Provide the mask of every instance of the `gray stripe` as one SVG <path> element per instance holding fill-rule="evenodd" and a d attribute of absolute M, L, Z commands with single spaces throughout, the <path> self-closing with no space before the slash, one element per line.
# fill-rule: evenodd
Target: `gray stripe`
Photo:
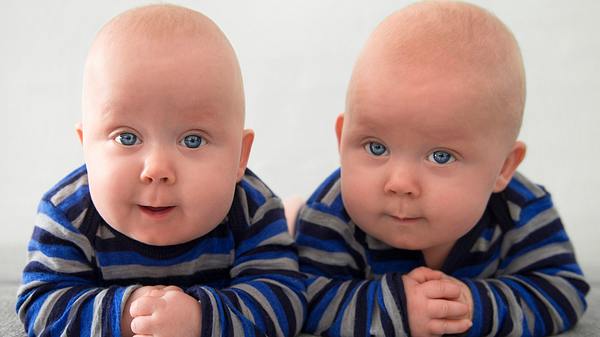
<path fill-rule="evenodd" d="M 533 295 L 536 299 L 543 303 L 544 308 L 547 309 L 550 316 L 554 324 L 554 330 L 549 334 L 553 335 L 559 332 L 564 330 L 564 323 L 562 320 L 561 316 L 554 307 L 547 299 L 545 295 L 541 293 L 533 286 L 529 283 L 515 277 L 507 276 L 511 279 L 520 284 L 529 290 Z"/>
<path fill-rule="evenodd" d="M 213 317 L 212 318 L 212 327 L 211 336 L 215 337 L 219 337 L 221 336 L 221 332 L 220 315 L 219 308 L 212 292 L 208 291 L 209 290 L 202 289 L 209 299 L 212 310 Z"/>
<path fill-rule="evenodd" d="M 283 210 L 283 205 L 280 199 L 278 198 L 269 198 L 257 209 L 252 218 L 250 223 L 255 224 L 262 220 L 265 214 L 270 211 L 275 209 L 279 209 Z"/>
<path fill-rule="evenodd" d="M 93 249 L 90 243 L 85 236 L 79 233 L 71 231 L 67 229 L 46 215 L 42 213 L 38 213 L 36 220 L 36 226 L 50 233 L 54 236 L 60 239 L 70 242 L 74 244 L 82 250 L 86 257 L 86 261 L 91 261 L 94 254 Z"/>
<path fill-rule="evenodd" d="M 501 281 L 499 280 L 493 279 L 489 281 L 489 282 L 494 284 L 499 291 L 503 293 L 506 299 L 508 308 L 507 310 L 510 316 L 512 323 L 512 329 L 507 336 L 519 337 L 523 335 L 522 327 L 521 323 L 523 319 L 523 314 L 520 306 L 511 288 Z"/>
<path fill-rule="evenodd" d="M 236 265 L 230 270 L 230 274 L 232 278 L 236 277 L 245 270 L 253 268 L 261 270 L 272 269 L 285 270 L 298 271 L 298 265 L 297 261 L 287 257 L 280 257 L 282 258 L 258 259 L 252 259 Z"/>
<path fill-rule="evenodd" d="M 240 319 L 234 311 L 228 306 L 224 306 L 225 309 L 228 313 L 231 319 L 230 321 L 231 323 L 230 325 L 233 332 L 232 336 L 244 336 L 244 332 L 241 320 Z"/>
<path fill-rule="evenodd" d="M 135 285 L 127 286 L 124 291 L 123 295 L 121 299 L 120 309 L 119 311 L 122 317 L 125 307 L 125 305 L 127 301 L 133 292 L 139 288 L 143 287 L 142 286 L 138 284 Z"/>
<path fill-rule="evenodd" d="M 70 288 L 65 288 L 59 289 L 53 292 L 47 297 L 38 311 L 38 314 L 35 319 L 33 328 L 35 336 L 40 336 L 44 331 L 48 324 L 47 323 L 48 317 L 52 310 L 56 301 L 66 293 Z"/>
<path fill-rule="evenodd" d="M 352 292 L 352 296 L 350 300 L 344 309 L 342 316 L 342 322 L 340 330 L 342 336 L 350 336 L 354 335 L 354 325 L 356 320 L 356 316 L 357 304 L 356 306 L 358 292 L 365 286 L 366 282 L 365 282 L 355 287 L 354 291 Z"/>
<path fill-rule="evenodd" d="M 314 279 L 307 288 L 307 301 L 310 302 L 313 300 L 313 296 L 323 289 L 323 288 L 329 284 L 330 280 L 324 277 L 319 276 Z"/>
<path fill-rule="evenodd" d="M 389 286 L 388 282 L 388 278 L 390 278 L 393 276 L 386 276 L 381 279 L 381 285 L 382 295 L 384 303 L 385 308 L 389 316 L 395 332 L 399 333 L 405 331 L 403 324 L 402 316 L 399 311 L 397 307 Z"/>
<path fill-rule="evenodd" d="M 558 214 L 555 208 L 550 208 L 539 213 L 534 217 L 526 224 L 520 227 L 512 229 L 505 234 L 503 242 L 501 248 L 501 256 L 505 256 L 511 247 L 525 239 L 531 236 L 531 233 L 547 225 L 551 222 L 558 218 Z"/>
<path fill-rule="evenodd" d="M 246 223 L 251 223 L 248 206 L 248 201 L 247 197 L 246 192 L 242 187 L 238 186 L 237 189 L 239 201 L 239 203 L 242 207 Z"/>
<path fill-rule="evenodd" d="M 278 245 L 287 246 L 291 245 L 295 242 L 287 230 L 276 235 L 269 237 L 258 244 L 258 246 L 274 245 Z"/>
<path fill-rule="evenodd" d="M 355 225 L 352 222 L 346 223 L 340 219 L 332 215 L 309 208 L 304 208 L 299 215 L 300 218 L 307 221 L 329 229 L 338 233 L 349 246 L 361 256 L 363 261 L 366 261 L 364 247 L 356 241 L 353 234 Z"/>
<path fill-rule="evenodd" d="M 499 311 L 498 305 L 491 289 L 488 283 L 484 281 L 475 281 L 480 284 L 483 285 L 486 290 L 487 299 L 490 301 L 491 310 L 492 314 L 492 326 L 489 334 L 485 337 L 494 337 L 498 333 L 499 327 L 499 319 L 498 315 Z"/>
<path fill-rule="evenodd" d="M 37 296 L 31 296 L 35 294 L 35 290 L 34 293 L 28 295 L 26 299 L 21 305 L 18 312 L 19 319 L 25 324 L 26 319 L 26 315 L 30 305 L 33 300 L 31 299 Z M 32 289 L 34 289 L 46 284 L 46 282 L 38 281 L 32 281 L 32 282 L 22 285 L 19 287 L 17 292 L 18 296 L 22 296 L 25 293 Z"/>
<path fill-rule="evenodd" d="M 50 200 L 53 205 L 57 206 L 67 198 L 71 196 L 79 187 L 88 184 L 87 174 L 84 174 L 75 181 L 70 184 L 65 186 L 58 191 L 52 196 Z"/>
<path fill-rule="evenodd" d="M 114 233 L 110 231 L 111 230 L 107 227 L 103 225 L 99 225 L 96 232 L 96 237 L 104 240 L 111 239 L 115 238 L 115 237 Z"/>
<path fill-rule="evenodd" d="M 329 207 L 330 207 L 337 198 L 341 193 L 341 179 L 338 179 L 330 188 L 328 192 L 326 194 L 321 200 L 321 202 Z"/>
<path fill-rule="evenodd" d="M 494 226 L 494 231 L 490 240 L 488 240 L 483 237 L 479 237 L 472 247 L 470 251 L 471 253 L 484 252 L 488 252 L 489 248 L 496 242 L 501 235 L 502 231 L 499 225 Z"/>
<path fill-rule="evenodd" d="M 316 262 L 332 266 L 342 266 L 340 267 L 348 266 L 358 271 L 358 266 L 355 260 L 350 254 L 342 252 L 329 252 L 313 248 L 311 247 L 303 246 L 299 248 L 299 255 L 306 258 L 310 259 Z"/>
<path fill-rule="evenodd" d="M 509 200 L 507 200 L 507 205 L 511 219 L 516 222 L 519 221 L 521 212 L 521 207 L 513 202 Z"/>
<path fill-rule="evenodd" d="M 72 221 L 72 225 L 77 228 L 79 229 L 85 218 L 88 208 L 86 208 Z"/>
<path fill-rule="evenodd" d="M 70 326 L 74 323 L 74 319 L 80 309 L 80 307 L 89 297 L 93 296 L 97 293 L 98 289 L 97 288 L 93 288 L 82 294 L 80 294 L 78 298 L 74 301 L 70 309 L 68 317 L 68 322 L 66 326 L 61 335 L 61 337 L 68 337 L 67 332 Z"/>
<path fill-rule="evenodd" d="M 572 254 L 573 251 L 571 242 L 563 242 L 550 244 L 528 252 L 516 258 L 504 269 L 499 269 L 496 274 L 503 275 L 507 275 L 516 274 L 522 270 L 538 261 L 554 256 L 566 253 Z"/>
<path fill-rule="evenodd" d="M 239 300 L 240 312 L 241 310 L 242 315 L 246 317 L 248 319 L 254 324 L 256 324 L 256 322 L 254 316 L 252 312 L 248 307 L 244 301 Z"/>
<path fill-rule="evenodd" d="M 493 260 L 494 261 L 489 262 L 483 270 L 477 277 L 479 279 L 487 278 L 492 277 L 494 276 L 497 270 L 500 261 L 498 257 Z"/>
<path fill-rule="evenodd" d="M 576 288 L 559 274 L 561 276 L 554 276 L 541 273 L 537 272 L 534 272 L 535 275 L 546 280 L 546 281 L 550 283 L 558 290 L 562 293 L 569 302 L 571 306 L 574 310 L 578 318 L 582 317 L 585 311 L 585 304 L 581 300 L 580 296 Z"/>
<path fill-rule="evenodd" d="M 393 248 L 391 247 L 385 243 L 367 234 L 366 239 L 366 243 L 368 248 L 372 250 L 387 250 Z"/>
<path fill-rule="evenodd" d="M 535 316 L 532 310 L 527 303 L 527 302 L 521 299 L 520 304 L 523 310 L 524 317 L 526 318 L 527 322 L 527 327 L 530 335 L 534 335 L 535 323 Z"/>
<path fill-rule="evenodd" d="M 260 306 L 264 309 L 275 327 L 277 336 L 282 336 L 284 335 L 280 325 L 278 323 L 277 317 L 270 304 L 270 302 L 260 291 L 248 284 L 238 284 L 230 288 L 238 289 L 245 292 L 257 301 Z"/>
<path fill-rule="evenodd" d="M 383 329 L 381 319 L 381 314 L 382 314 L 379 306 L 377 302 L 375 302 L 373 306 L 372 318 L 370 324 L 370 328 L 369 332 L 370 336 L 385 336 L 385 332 Z"/>
<path fill-rule="evenodd" d="M 133 278 L 142 278 L 146 277 L 153 278 L 160 278 L 166 275 L 175 276 L 181 276 L 190 275 L 196 272 L 227 267 L 231 265 L 232 259 L 232 254 L 205 254 L 194 260 L 168 266 L 147 266 L 135 264 L 127 265 L 120 265 L 106 266 L 101 268 L 103 276 L 105 280 L 111 280 Z"/>
<path fill-rule="evenodd" d="M 323 331 L 325 331 L 330 328 L 340 307 L 340 303 L 342 302 L 344 293 L 345 293 L 351 281 L 346 281 L 339 285 L 338 290 L 337 288 L 336 293 L 325 310 L 323 315 L 319 322 L 319 323 L 315 332 L 316 335 L 321 335 Z M 336 282 L 335 280 L 331 282 Z M 328 291 L 332 291 L 331 289 Z"/>
<path fill-rule="evenodd" d="M 56 272 L 61 273 L 74 273 L 90 271 L 93 269 L 90 266 L 84 263 L 78 261 L 72 260 L 68 260 L 56 257 L 50 257 L 44 254 L 40 251 L 31 251 L 28 253 L 30 262 L 38 262 L 48 268 Z"/>
<path fill-rule="evenodd" d="M 103 311 L 102 302 L 108 291 L 108 289 L 104 289 L 97 294 L 94 300 L 93 308 L 93 317 L 91 325 L 91 332 L 90 336 L 97 337 L 102 336 L 102 323 L 101 318 L 102 320 Z"/>
<path fill-rule="evenodd" d="M 243 180 L 244 180 L 248 183 L 256 190 L 260 192 L 262 196 L 268 199 L 273 197 L 273 194 L 263 182 L 259 179 L 253 176 L 248 175 L 244 175 Z"/>
<path fill-rule="evenodd" d="M 546 194 L 543 189 L 528 179 L 520 173 L 516 171 L 513 177 L 527 188 L 530 192 L 534 194 L 534 196 L 538 198 L 542 197 Z"/>
<path fill-rule="evenodd" d="M 262 281 L 276 286 L 280 288 L 286 294 L 292 305 L 293 310 L 295 317 L 296 327 L 296 331 L 292 333 L 297 334 L 300 330 L 303 323 L 302 302 L 301 298 L 293 291 L 287 286 L 277 281 L 270 279 L 259 279 Z"/>

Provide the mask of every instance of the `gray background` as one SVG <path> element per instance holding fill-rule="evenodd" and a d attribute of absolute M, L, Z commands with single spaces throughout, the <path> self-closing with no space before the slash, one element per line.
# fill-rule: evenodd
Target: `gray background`
<path fill-rule="evenodd" d="M 337 166 L 338 160 L 333 125 L 337 114 L 343 110 L 345 90 L 354 60 L 368 34 L 384 17 L 408 3 L 404 1 L 336 1 L 330 0 L 274 1 L 174 1 L 203 12 L 216 21 L 230 39 L 238 54 L 245 80 L 247 103 L 247 125 L 257 132 L 249 166 L 282 197 L 297 195 L 307 197 L 317 184 Z M 25 256 L 25 246 L 32 230 L 36 206 L 40 196 L 63 176 L 82 163 L 81 149 L 73 128 L 79 118 L 82 68 L 87 50 L 96 32 L 108 19 L 126 9 L 151 2 L 145 1 L 2 1 L 0 5 L 0 154 L 1 200 L 0 273 L 16 278 Z M 528 155 L 520 170 L 550 190 L 578 254 L 579 261 L 590 278 L 600 280 L 599 226 L 595 210 L 600 206 L 599 145 L 597 128 L 600 124 L 598 97 L 600 68 L 600 2 L 596 1 L 473 1 L 496 13 L 513 31 L 522 46 L 528 80 L 528 94 L 524 126 L 520 138 L 528 144 Z"/>

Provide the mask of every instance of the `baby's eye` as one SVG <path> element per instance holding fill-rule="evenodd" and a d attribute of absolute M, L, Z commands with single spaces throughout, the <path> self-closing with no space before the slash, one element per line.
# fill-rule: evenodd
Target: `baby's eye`
<path fill-rule="evenodd" d="M 452 162 L 456 160 L 454 156 L 448 152 L 439 150 L 433 152 L 428 156 L 428 160 L 429 160 L 438 164 L 447 164 Z"/>
<path fill-rule="evenodd" d="M 122 132 L 113 139 L 118 143 L 126 146 L 130 146 L 134 145 L 142 143 L 141 142 L 136 135 L 130 132 Z"/>
<path fill-rule="evenodd" d="M 368 142 L 364 147 L 367 152 L 375 156 L 381 156 L 387 154 L 387 147 L 384 145 L 378 142 Z"/>
<path fill-rule="evenodd" d="M 193 148 L 193 149 L 197 148 L 206 143 L 205 139 L 198 135 L 186 135 L 181 142 L 181 144 L 189 148 Z"/>

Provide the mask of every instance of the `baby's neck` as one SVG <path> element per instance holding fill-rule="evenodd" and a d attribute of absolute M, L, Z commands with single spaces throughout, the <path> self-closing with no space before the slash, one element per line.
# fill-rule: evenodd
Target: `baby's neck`
<path fill-rule="evenodd" d="M 446 244 L 436 246 L 425 249 L 422 250 L 426 266 L 432 269 L 437 270 L 441 269 L 453 246 L 455 242 L 451 242 Z"/>

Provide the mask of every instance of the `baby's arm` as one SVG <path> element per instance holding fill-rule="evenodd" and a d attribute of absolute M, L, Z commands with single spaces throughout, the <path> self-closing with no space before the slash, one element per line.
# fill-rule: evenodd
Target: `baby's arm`
<path fill-rule="evenodd" d="M 93 261 L 95 258 L 93 249 L 87 237 L 82 234 L 63 211 L 48 200 L 42 200 L 39 207 L 35 228 L 29 244 L 28 262 L 23 273 L 22 285 L 18 290 L 17 307 L 18 315 L 29 335 L 39 336 L 44 335 L 58 336 L 64 334 L 71 336 L 83 336 L 120 335 L 121 308 L 123 302 L 138 286 L 121 287 L 117 286 L 101 287 L 96 281 L 98 277 Z"/>
<path fill-rule="evenodd" d="M 234 262 L 230 272 L 231 278 L 230 287 L 220 289 L 201 285 L 190 287 L 184 291 L 200 301 L 202 316 L 202 337 L 223 335 L 232 337 L 260 335 L 277 336 L 296 336 L 302 326 L 306 308 L 303 278 L 298 269 L 297 257 L 292 239 L 288 232 L 281 201 L 274 197 L 268 197 L 259 204 L 249 207 L 250 226 L 232 228 L 236 243 Z M 231 222 L 243 223 L 245 220 Z"/>
<path fill-rule="evenodd" d="M 371 267 L 365 265 L 366 258 L 360 245 L 353 238 L 347 223 L 320 204 L 306 205 L 300 212 L 297 227 L 296 241 L 299 249 L 301 271 L 309 274 L 307 292 L 309 311 L 304 328 L 306 332 L 317 335 L 342 336 L 372 335 L 379 336 L 406 336 L 410 335 L 409 318 L 409 306 L 413 303 L 407 303 L 407 292 L 413 294 L 416 282 L 408 283 L 404 281 L 401 273 L 391 272 L 385 274 L 379 279 L 365 280 L 365 270 Z M 441 326 L 435 330 L 441 334 L 463 331 L 469 327 L 464 322 L 452 322 L 456 320 L 440 318 Z M 450 298 L 455 296 L 455 289 L 448 288 L 439 294 L 432 293 L 430 297 Z M 466 310 L 463 305 L 452 306 L 452 314 L 457 315 Z M 420 304 L 427 299 L 423 298 Z"/>
<path fill-rule="evenodd" d="M 489 264 L 498 264 L 498 269 L 493 277 L 470 279 L 466 278 L 460 279 L 471 288 L 474 303 L 472 335 L 506 336 L 511 335 L 527 335 L 544 336 L 557 334 L 572 327 L 583 314 L 586 308 L 585 296 L 589 288 L 576 261 L 572 247 L 548 193 L 526 202 L 517 214 L 519 218 L 514 226 L 495 242 L 489 243 L 498 247 L 499 256 Z"/>

